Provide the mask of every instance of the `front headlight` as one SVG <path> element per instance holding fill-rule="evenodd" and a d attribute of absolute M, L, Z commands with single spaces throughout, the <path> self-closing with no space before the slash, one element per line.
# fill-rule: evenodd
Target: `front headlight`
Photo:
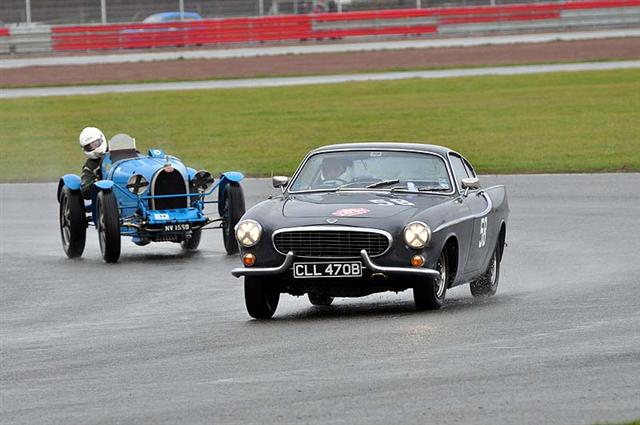
<path fill-rule="evenodd" d="M 410 223 L 405 226 L 403 233 L 404 239 L 408 246 L 415 249 L 421 249 L 428 245 L 430 241 L 431 237 L 431 231 L 429 227 L 424 223 L 419 221 L 415 221 Z"/>
<path fill-rule="evenodd" d="M 257 221 L 249 219 L 245 219 L 238 223 L 235 230 L 235 235 L 237 240 L 241 246 L 246 247 L 251 247 L 257 244 L 261 238 L 262 232 L 262 227 Z"/>

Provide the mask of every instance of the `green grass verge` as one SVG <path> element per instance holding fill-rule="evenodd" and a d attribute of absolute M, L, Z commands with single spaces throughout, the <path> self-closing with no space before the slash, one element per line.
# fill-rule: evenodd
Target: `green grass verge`
<path fill-rule="evenodd" d="M 464 153 L 481 173 L 607 172 L 640 170 L 640 70 L 546 74 L 500 77 L 486 77 L 356 83 L 275 88 L 187 91 L 3 100 L 0 104 L 0 182 L 52 181 L 64 173 L 78 173 L 84 158 L 77 144 L 77 136 L 85 125 L 101 127 L 109 137 L 118 132 L 126 132 L 135 137 L 141 151 L 155 146 L 182 158 L 191 166 L 218 172 L 233 168 L 257 177 L 277 173 L 289 174 L 309 149 L 329 143 L 366 140 L 418 141 L 445 145 Z"/>

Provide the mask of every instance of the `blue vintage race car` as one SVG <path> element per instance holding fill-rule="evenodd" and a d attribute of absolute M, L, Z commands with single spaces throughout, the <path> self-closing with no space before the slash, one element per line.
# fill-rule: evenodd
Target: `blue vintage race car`
<path fill-rule="evenodd" d="M 60 179 L 57 191 L 59 203 L 61 239 L 66 256 L 72 258 L 81 256 L 85 247 L 86 229 L 91 224 L 98 230 L 100 249 L 105 262 L 114 263 L 118 261 L 121 249 L 121 236 L 129 236 L 138 245 L 142 246 L 152 242 L 166 241 L 180 243 L 184 250 L 196 250 L 200 242 L 202 230 L 210 224 L 222 229 L 225 248 L 228 254 L 238 253 L 238 248 L 233 229 L 245 211 L 244 195 L 240 183 L 244 176 L 238 172 L 224 172 L 217 183 L 208 171 L 197 171 L 184 165 L 178 158 L 166 154 L 160 149 L 150 149 L 147 155 L 140 154 L 136 149 L 134 139 L 125 134 L 118 134 L 109 141 L 109 148 L 102 161 L 101 167 L 103 179 L 95 182 L 92 187 L 90 201 L 85 201 L 81 194 L 81 180 L 78 175 L 67 174 Z M 217 203 L 219 217 L 212 218 L 204 214 L 204 206 L 208 203 Z M 217 188 L 218 194 L 217 200 L 206 200 Z"/>

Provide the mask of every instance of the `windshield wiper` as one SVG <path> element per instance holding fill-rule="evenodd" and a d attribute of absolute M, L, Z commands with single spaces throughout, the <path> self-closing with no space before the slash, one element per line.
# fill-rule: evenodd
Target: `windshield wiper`
<path fill-rule="evenodd" d="M 392 179 L 388 180 L 382 180 L 372 184 L 365 186 L 365 188 L 376 188 L 390 185 L 394 184 L 399 183 L 399 179 Z"/>
<path fill-rule="evenodd" d="M 430 192 L 449 191 L 450 189 L 445 187 L 435 186 L 425 186 L 421 187 L 416 187 L 416 188 L 412 190 L 406 187 L 396 187 L 392 188 L 391 192 L 406 192 L 413 193 L 426 192 Z"/>

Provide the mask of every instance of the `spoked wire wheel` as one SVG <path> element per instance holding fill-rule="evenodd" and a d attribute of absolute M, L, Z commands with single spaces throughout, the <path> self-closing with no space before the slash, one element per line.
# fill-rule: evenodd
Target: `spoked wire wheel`
<path fill-rule="evenodd" d="M 119 216 L 119 212 L 115 195 L 109 191 L 99 191 L 97 198 L 97 208 L 98 220 L 97 227 L 99 238 L 100 249 L 104 260 L 109 263 L 114 263 L 118 261 L 121 249 Z"/>
<path fill-rule="evenodd" d="M 66 185 L 62 190 L 60 195 L 59 220 L 61 240 L 65 254 L 70 258 L 80 257 L 84 250 L 86 238 L 86 229 L 87 225 L 84 208 L 84 202 L 79 192 L 70 190 Z"/>
<path fill-rule="evenodd" d="M 222 222 L 223 240 L 226 252 L 230 255 L 238 253 L 239 249 L 234 232 L 235 227 L 245 211 L 245 202 L 242 188 L 239 183 L 231 182 L 224 189 L 223 203 L 221 212 L 222 218 Z"/>

